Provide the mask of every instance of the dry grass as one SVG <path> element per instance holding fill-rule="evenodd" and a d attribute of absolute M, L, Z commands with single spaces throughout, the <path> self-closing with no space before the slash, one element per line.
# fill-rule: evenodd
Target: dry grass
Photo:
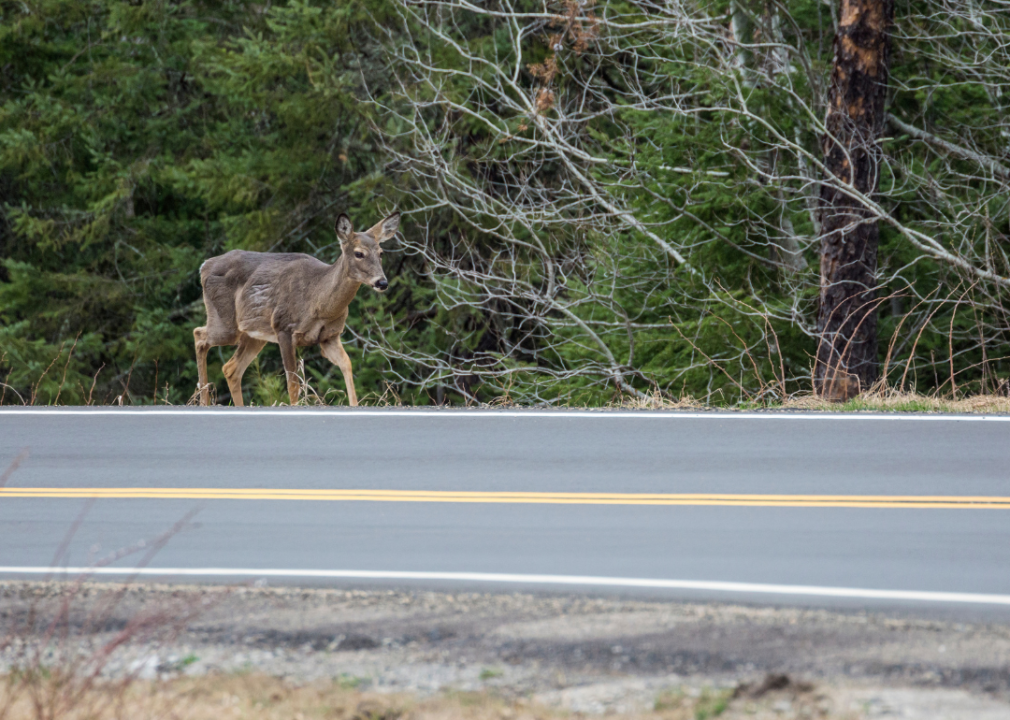
<path fill-rule="evenodd" d="M 188 720 L 224 720 L 246 718 L 253 720 L 548 720 L 568 718 L 572 715 L 540 706 L 523 699 L 507 699 L 488 693 L 444 693 L 430 698 L 364 693 L 349 687 L 346 681 L 336 680 L 297 685 L 275 677 L 251 675 L 218 675 L 157 681 L 137 681 L 127 686 L 118 685 L 96 686 L 88 697 L 58 713 L 59 720 L 141 720 L 147 718 L 184 718 Z M 655 711 L 621 717 L 631 720 L 707 720 L 718 717 L 728 720 L 774 718 L 781 720 L 804 717 L 847 719 L 849 714 L 833 714 L 823 698 L 809 686 L 794 686 L 757 696 L 753 693 L 714 689 L 692 694 L 675 689 L 657 698 Z M 12 703 L 6 703 L 13 685 L 24 679 L 9 677 L 7 683 L 0 681 L 0 707 L 8 709 L 3 720 L 40 720 L 40 716 L 24 692 Z M 783 713 L 783 700 L 787 701 L 790 710 Z"/>
<path fill-rule="evenodd" d="M 875 390 L 861 394 L 849 401 L 842 403 L 828 401 L 809 393 L 798 393 L 781 402 L 755 403 L 734 408 L 743 410 L 760 409 L 777 409 L 834 412 L 907 412 L 929 413 L 1010 414 L 1010 397 L 1003 395 L 977 395 L 954 398 L 950 397 L 925 395 L 894 390 Z M 724 410 L 729 408 L 714 407 L 689 397 L 671 400 L 658 395 L 651 395 L 644 399 L 628 399 L 617 406 L 623 409 L 652 410 Z"/>
<path fill-rule="evenodd" d="M 130 643 L 143 643 L 153 650 L 174 642 L 180 632 L 211 604 L 206 598 L 187 591 L 174 592 L 172 597 L 145 604 L 143 608 L 124 621 L 119 618 L 118 610 L 129 588 L 127 584 L 105 587 L 89 587 L 81 580 L 36 589 L 27 606 L 8 606 L 0 611 L 0 654 L 10 674 L 0 677 L 0 720 L 12 718 L 31 718 L 35 720 L 61 720 L 65 718 L 105 718 L 120 717 L 109 709 L 130 693 L 141 667 L 118 672 L 115 681 L 106 680 L 112 658 L 118 648 Z M 0 597 L 0 604 L 6 605 L 9 588 Z"/>
<path fill-rule="evenodd" d="M 713 409 L 712 407 L 690 396 L 682 396 L 676 399 L 668 398 L 657 392 L 647 393 L 643 398 L 626 397 L 620 404 L 615 406 L 624 409 L 647 410 L 698 410 Z"/>
<path fill-rule="evenodd" d="M 840 403 L 822 399 L 808 390 L 794 393 L 781 400 L 785 381 L 774 380 L 770 383 L 760 377 L 761 387 L 750 393 L 738 384 L 742 393 L 747 399 L 734 403 L 719 403 L 684 395 L 675 398 L 655 390 L 636 397 L 624 395 L 603 407 L 609 409 L 652 410 L 804 410 L 830 412 L 892 412 L 1010 414 L 1010 396 L 1006 392 L 1006 380 L 997 386 L 1004 393 L 964 396 L 957 392 L 926 395 L 885 386 L 886 379 L 849 401 Z M 261 374 L 257 363 L 246 376 L 244 392 L 250 407 L 273 407 L 290 405 L 284 374 Z M 296 405 L 302 407 L 347 406 L 347 395 L 343 389 L 331 388 L 322 394 L 311 384 L 304 362 L 300 361 L 297 375 L 300 388 L 300 396 Z M 512 398 L 510 382 L 497 388 L 502 393 L 488 403 L 467 402 L 465 407 L 493 409 L 534 409 L 531 405 L 519 404 Z M 362 406 L 377 407 L 403 407 L 403 400 L 389 383 L 381 393 L 364 393 L 359 398 Z M 559 409 L 587 409 L 586 405 L 560 403 L 550 406 Z M 186 403 L 187 407 L 199 405 L 199 392 L 197 388 Z M 129 395 L 128 387 L 116 399 L 113 404 L 123 405 Z M 211 382 L 211 405 L 217 404 L 217 386 Z M 18 396 L 24 405 L 36 405 L 35 392 L 28 399 Z M 58 394 L 53 404 L 58 404 Z"/>
<path fill-rule="evenodd" d="M 998 395 L 977 395 L 960 398 L 930 396 L 907 392 L 889 390 L 864 393 L 845 403 L 834 403 L 812 396 L 801 396 L 788 399 L 781 407 L 791 409 L 825 410 L 850 412 L 855 411 L 914 412 L 939 413 L 1002 414 L 1010 413 L 1010 397 Z"/>

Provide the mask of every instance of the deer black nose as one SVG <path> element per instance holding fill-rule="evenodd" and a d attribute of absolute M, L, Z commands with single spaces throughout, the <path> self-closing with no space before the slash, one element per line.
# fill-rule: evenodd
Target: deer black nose
<path fill-rule="evenodd" d="M 383 290 L 387 289 L 388 285 L 387 279 L 383 278 L 374 283 L 374 287 L 379 290 Z"/>

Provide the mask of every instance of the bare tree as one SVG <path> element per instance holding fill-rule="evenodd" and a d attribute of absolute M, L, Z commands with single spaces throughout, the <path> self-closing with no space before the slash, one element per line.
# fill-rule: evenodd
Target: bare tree
<path fill-rule="evenodd" d="M 1008 82 L 1010 23 L 1006 2 L 921 0 L 893 31 L 901 73 L 890 77 L 897 98 L 888 117 L 883 110 L 891 0 L 844 0 L 840 17 L 825 11 L 820 25 L 802 27 L 776 0 L 734 0 L 729 15 L 713 15 L 707 2 L 643 0 L 632 5 L 578 0 L 517 4 L 511 0 L 405 0 L 387 38 L 399 94 L 379 99 L 391 172 L 398 173 L 419 232 L 403 248 L 429 280 L 442 351 L 425 356 L 401 346 L 403 327 L 377 328 L 357 341 L 386 354 L 401 381 L 477 399 L 477 390 L 526 402 L 571 401 L 606 383 L 619 395 L 678 394 L 687 387 L 722 400 L 775 398 L 844 372 L 863 389 L 876 377 L 876 329 L 862 319 L 879 307 L 887 347 L 882 374 L 955 390 L 958 373 L 1006 373 L 1001 357 L 1008 340 L 1004 298 L 1010 283 L 1007 162 L 1010 128 Z M 967 89 L 978 99 L 973 115 L 954 118 L 969 126 L 934 127 L 945 115 L 920 97 Z M 819 49 L 838 24 L 841 55 L 831 79 L 823 75 Z M 822 280 L 810 265 L 822 237 L 827 251 L 828 301 L 817 303 Z M 848 396 L 856 385 L 850 380 L 827 388 L 832 396 Z M 825 356 L 816 363 L 823 330 Z M 940 82 L 929 65 L 945 69 Z"/>

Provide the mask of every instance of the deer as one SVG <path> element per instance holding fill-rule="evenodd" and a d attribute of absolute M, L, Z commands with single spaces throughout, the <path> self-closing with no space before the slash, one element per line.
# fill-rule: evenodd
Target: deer
<path fill-rule="evenodd" d="M 210 397 L 207 370 L 207 355 L 211 347 L 238 345 L 235 353 L 222 367 L 235 407 L 244 407 L 241 382 L 244 372 L 268 342 L 276 343 L 280 349 L 291 406 L 298 402 L 301 386 L 297 374 L 297 348 L 319 345 L 323 356 L 339 368 L 345 382 L 350 407 L 359 405 L 350 360 L 340 341 L 351 303 L 361 285 L 366 284 L 381 293 L 389 287 L 381 265 L 382 243 L 394 237 L 399 227 L 399 213 L 393 213 L 365 232 L 355 232 L 348 215 L 340 213 L 334 225 L 341 252 L 336 262 L 330 265 L 310 255 L 298 253 L 270 253 L 236 250 L 208 259 L 200 269 L 207 324 L 194 329 L 200 400 L 202 406 L 209 405 Z"/>

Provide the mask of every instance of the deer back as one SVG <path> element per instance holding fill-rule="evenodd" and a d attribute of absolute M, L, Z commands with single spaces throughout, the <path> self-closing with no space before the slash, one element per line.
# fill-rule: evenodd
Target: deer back
<path fill-rule="evenodd" d="M 311 256 L 298 253 L 267 253 L 235 250 L 207 260 L 200 269 L 209 323 L 219 323 L 221 331 L 236 335 L 244 333 L 258 339 L 275 342 L 277 330 L 303 335 L 311 332 L 311 326 L 318 325 L 319 308 L 324 305 L 331 289 L 328 280 L 330 266 Z"/>

